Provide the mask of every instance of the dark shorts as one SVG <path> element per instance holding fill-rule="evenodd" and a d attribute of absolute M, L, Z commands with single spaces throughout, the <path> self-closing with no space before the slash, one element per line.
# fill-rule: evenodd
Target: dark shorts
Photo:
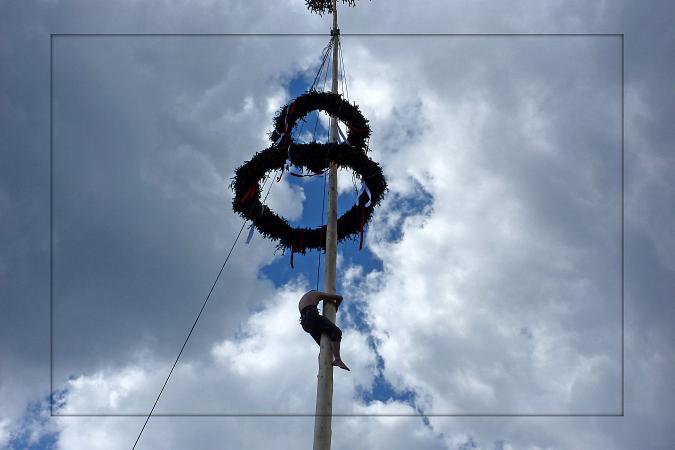
<path fill-rule="evenodd" d="M 331 341 L 337 342 L 341 341 L 342 333 L 340 329 L 331 321 L 327 318 L 319 314 L 317 307 L 311 305 L 304 308 L 301 312 L 301 318 L 300 322 L 303 330 L 311 335 L 316 342 L 320 345 L 321 334 L 324 333 L 328 335 Z"/>

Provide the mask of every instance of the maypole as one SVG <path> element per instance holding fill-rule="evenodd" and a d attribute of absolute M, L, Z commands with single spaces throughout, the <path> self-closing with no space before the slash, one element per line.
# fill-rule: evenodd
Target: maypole
<path fill-rule="evenodd" d="M 313 450 L 330 450 L 331 446 L 332 399 L 333 395 L 333 371 L 331 345 L 329 337 L 324 333 L 321 338 L 320 344 L 319 369 L 317 380 L 317 394 L 315 414 L 314 439 Z M 338 197 L 337 174 L 337 166 L 331 161 L 329 170 L 328 209 L 326 241 L 326 260 L 324 276 L 324 292 L 331 293 L 336 293 L 336 261 L 337 239 L 337 203 Z M 337 13 L 336 0 L 332 0 L 333 26 L 331 33 L 333 42 L 332 49 L 332 93 L 337 95 L 338 87 L 338 58 L 339 30 L 337 24 Z M 336 324 L 336 305 L 332 302 L 323 301 L 323 315 Z M 331 143 L 337 143 L 337 117 L 331 115 L 329 139 Z"/>
<path fill-rule="evenodd" d="M 282 107 L 274 119 L 274 131 L 269 135 L 273 144 L 236 169 L 232 187 L 235 193 L 232 204 L 234 210 L 252 223 L 249 240 L 254 227 L 265 237 L 278 241 L 278 248 L 291 252 L 291 268 L 296 253 L 304 254 L 308 249 L 325 250 L 324 292 L 336 294 L 336 260 L 338 243 L 351 237 L 360 237 L 360 250 L 363 244 L 364 228 L 371 218 L 375 207 L 380 203 L 387 188 L 381 167 L 367 156 L 370 131 L 368 123 L 355 104 L 351 104 L 338 93 L 338 78 L 340 34 L 337 15 L 337 0 L 306 0 L 309 10 L 319 13 L 332 12 L 331 46 L 332 52 L 332 92 L 317 92 L 313 83 L 308 91 Z M 328 170 L 328 212 L 326 225 L 315 228 L 295 228 L 267 207 L 261 199 L 261 184 L 271 171 L 278 171 L 277 183 L 286 171 L 295 176 L 319 175 Z M 333 355 L 329 335 L 322 333 L 320 346 L 313 450 L 330 450 L 333 389 Z M 294 125 L 316 109 L 324 111 L 330 115 L 329 143 L 309 142 L 295 142 L 293 135 Z M 338 189 L 337 167 L 350 168 L 361 180 L 361 191 L 354 206 L 337 218 Z M 338 305 L 330 301 L 323 301 L 323 316 L 335 324 Z M 308 168 L 309 174 L 293 172 L 293 167 Z M 338 120 L 345 124 L 347 131 L 346 138 L 338 126 Z M 354 6 L 356 0 L 341 0 L 349 6 Z M 324 53 L 324 63 L 328 55 Z"/>

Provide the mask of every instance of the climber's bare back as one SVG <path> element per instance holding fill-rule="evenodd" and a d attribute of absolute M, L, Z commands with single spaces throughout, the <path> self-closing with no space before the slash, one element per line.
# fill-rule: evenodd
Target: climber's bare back
<path fill-rule="evenodd" d="M 336 294 L 332 294 L 320 291 L 312 290 L 303 295 L 300 300 L 298 307 L 300 312 L 302 312 L 303 308 L 310 305 L 317 306 L 320 301 L 325 300 L 335 302 L 337 308 L 344 297 Z"/>
<path fill-rule="evenodd" d="M 317 291 L 309 291 L 302 296 L 300 300 L 298 307 L 301 312 L 303 308 L 307 306 L 312 305 L 317 306 L 320 300 L 320 293 Z"/>

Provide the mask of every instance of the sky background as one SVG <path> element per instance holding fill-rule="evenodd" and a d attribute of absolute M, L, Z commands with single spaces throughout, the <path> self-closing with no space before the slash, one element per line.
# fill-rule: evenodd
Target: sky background
<path fill-rule="evenodd" d="M 382 166 L 390 188 L 367 229 L 363 252 L 352 241 L 339 246 L 338 289 L 346 298 L 337 320 L 344 332 L 343 355 L 352 372 L 335 372 L 334 412 L 353 416 L 333 418 L 333 448 L 391 449 L 669 449 L 675 442 L 672 387 L 674 322 L 673 155 L 673 7 L 666 2 L 433 2 L 374 1 L 338 9 L 349 99 L 357 103 L 373 129 L 369 155 Z M 50 417 L 50 208 L 50 33 L 163 33 L 167 36 L 59 36 L 52 40 L 53 210 L 53 381 L 59 414 L 147 414 L 242 221 L 231 209 L 230 182 L 236 168 L 268 145 L 274 113 L 312 84 L 331 21 L 308 12 L 302 1 L 77 1 L 0 1 L 0 356 L 0 449 L 131 449 L 144 417 Z M 317 252 L 296 257 L 294 270 L 272 242 L 255 235 L 249 246 L 240 241 L 155 412 L 167 414 L 310 414 L 314 411 L 317 347 L 298 325 L 297 300 L 317 283 Z M 153 417 L 140 442 L 140 449 L 311 447 L 313 417 Z M 324 180 L 285 177 L 270 188 L 269 207 L 297 225 L 319 225 Z M 400 33 L 625 33 L 624 40 L 616 36 L 394 36 Z M 340 211 L 356 201 L 350 172 L 340 174 Z M 316 36 L 170 36 L 182 33 L 320 33 Z M 622 381 L 622 283 L 625 289 L 625 373 Z M 438 417 L 433 414 L 523 414 L 527 417 Z M 543 417 L 539 414 L 602 414 L 614 417 Z M 622 92 L 625 102 L 625 154 L 622 162 Z M 314 121 L 309 119 L 298 140 L 311 139 Z M 323 117 L 316 138 L 326 139 Z M 622 90 L 622 44 L 626 80 Z M 624 276 L 621 280 L 623 231 Z"/>

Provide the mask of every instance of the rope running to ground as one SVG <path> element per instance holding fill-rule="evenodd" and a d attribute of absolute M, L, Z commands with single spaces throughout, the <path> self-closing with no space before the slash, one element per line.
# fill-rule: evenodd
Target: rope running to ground
<path fill-rule="evenodd" d="M 236 236 L 232 245 L 208 293 L 190 329 L 180 350 L 150 411 L 133 445 L 132 450 L 135 449 L 141 437 L 143 432 L 146 427 L 163 392 L 168 383 L 171 376 L 195 328 L 211 296 L 224 269 L 227 264 L 234 249 L 242 233 L 245 226 L 248 221 L 245 220 Z M 269 186 L 262 203 L 264 204 L 270 192 L 274 182 L 272 181 Z M 267 176 L 263 182 L 263 190 L 267 181 L 271 177 Z M 249 214 L 253 211 L 252 207 Z"/>

